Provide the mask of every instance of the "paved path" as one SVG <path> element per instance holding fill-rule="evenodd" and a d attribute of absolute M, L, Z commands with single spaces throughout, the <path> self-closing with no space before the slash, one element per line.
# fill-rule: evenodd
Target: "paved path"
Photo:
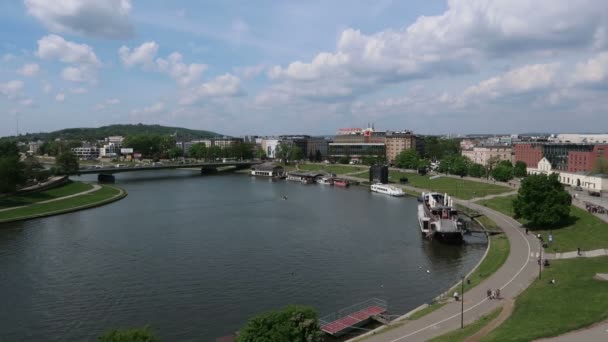
<path fill-rule="evenodd" d="M 74 194 L 57 198 L 49 200 L 37 202 L 26 205 L 0 209 L 0 212 L 13 210 L 26 207 L 33 205 L 41 204 L 58 201 L 63 200 L 70 198 L 87 194 L 98 190 L 101 189 L 101 186 L 94 183 L 92 189 Z"/>
<path fill-rule="evenodd" d="M 538 276 L 538 266 L 536 260 L 530 257 L 532 250 L 538 243 L 534 235 L 525 235 L 522 231 L 518 222 L 507 216 L 490 209 L 469 201 L 456 200 L 459 203 L 465 205 L 488 217 L 498 224 L 504 231 L 510 242 L 511 251 L 504 265 L 481 284 L 465 293 L 464 300 L 464 324 L 470 324 L 482 316 L 489 313 L 501 304 L 501 300 L 489 300 L 486 296 L 486 290 L 500 288 L 502 299 L 511 300 L 528 287 L 531 282 Z M 408 322 L 404 325 L 368 336 L 364 341 L 383 342 L 412 341 L 425 341 L 432 338 L 460 328 L 460 318 L 461 302 L 451 302 L 439 309 L 417 320 Z"/>
<path fill-rule="evenodd" d="M 505 197 L 517 195 L 518 192 L 516 191 L 512 191 L 503 193 L 498 194 L 488 195 L 487 196 L 474 198 L 469 201 L 473 202 L 477 202 L 483 200 L 488 200 L 499 197 Z"/>
<path fill-rule="evenodd" d="M 544 339 L 535 340 L 541 342 L 569 342 L 573 341 L 596 342 L 604 342 L 608 341 L 608 321 L 604 321 L 606 322 L 599 323 L 587 328 L 564 334 L 556 337 Z"/>
<path fill-rule="evenodd" d="M 509 318 L 514 308 L 514 300 L 510 299 L 504 301 L 502 310 L 499 315 L 480 330 L 476 333 L 469 337 L 464 340 L 464 342 L 477 342 L 481 340 L 485 336 L 499 326 L 505 321 Z"/>

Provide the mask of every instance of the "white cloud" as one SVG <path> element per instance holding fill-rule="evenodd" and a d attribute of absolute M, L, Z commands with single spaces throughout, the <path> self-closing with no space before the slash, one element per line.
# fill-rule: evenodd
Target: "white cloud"
<path fill-rule="evenodd" d="M 39 65 L 35 63 L 27 63 L 29 64 L 25 64 L 16 72 L 24 76 L 31 77 L 35 76 L 39 73 L 40 69 Z"/>
<path fill-rule="evenodd" d="M 64 102 L 64 101 L 66 97 L 64 93 L 59 93 L 55 96 L 55 100 L 58 102 Z"/>
<path fill-rule="evenodd" d="M 163 112 L 165 109 L 165 102 L 161 101 L 159 101 L 147 107 L 145 107 L 141 109 L 133 109 L 130 113 L 136 115 L 139 114 L 153 114 Z"/>
<path fill-rule="evenodd" d="M 27 98 L 22 100 L 21 99 L 20 104 L 23 106 L 27 107 L 33 105 L 34 102 L 33 99 L 29 98 Z"/>
<path fill-rule="evenodd" d="M 203 98 L 214 97 L 230 97 L 241 96 L 245 94 L 241 86 L 241 82 L 239 78 L 231 74 L 228 73 L 217 77 L 193 89 L 189 89 L 180 100 L 179 103 L 183 105 L 189 105 L 195 103 Z"/>
<path fill-rule="evenodd" d="M 8 53 L 6 54 L 4 54 L 2 58 L 2 61 L 6 63 L 7 62 L 9 62 L 15 59 L 16 58 L 15 55 Z"/>
<path fill-rule="evenodd" d="M 94 109 L 99 111 L 107 108 L 111 106 L 117 105 L 120 104 L 121 101 L 119 99 L 115 98 L 110 98 L 112 99 L 107 99 L 104 103 L 100 103 L 95 105 Z"/>
<path fill-rule="evenodd" d="M 536 91 L 540 89 L 546 89 L 554 84 L 555 76 L 560 64 L 552 63 L 554 64 L 542 64 L 526 65 L 510 71 L 504 74 L 483 81 L 474 86 L 469 87 L 464 91 L 463 96 L 468 99 L 491 98 L 496 98 L 508 95 L 521 94 Z"/>
<path fill-rule="evenodd" d="M 55 0 L 51 1 L 45 0 L 25 0 L 25 4 L 28 14 L 36 18 L 46 26 L 52 32 L 77 34 L 95 37 L 118 39 L 123 39 L 131 37 L 134 32 L 129 19 L 129 14 L 132 8 L 131 0 Z"/>
<path fill-rule="evenodd" d="M 419 17 L 414 23 L 400 30 L 390 29 L 372 34 L 366 34 L 351 28 L 344 30 L 339 37 L 335 51 L 318 53 L 310 62 L 295 61 L 285 66 L 273 66 L 268 73 L 270 78 L 281 82 L 281 87 L 271 87 L 267 92 L 284 91 L 287 96 L 325 100 L 340 97 L 350 98 L 381 89 L 385 85 L 437 76 L 471 72 L 487 62 L 492 60 L 565 50 L 577 51 L 582 48 L 593 49 L 605 35 L 608 12 L 604 3 L 592 0 L 493 0 L 450 0 L 446 11 L 440 15 Z"/>
<path fill-rule="evenodd" d="M 152 66 L 155 57 L 158 51 L 159 45 L 153 41 L 149 41 L 151 42 L 146 42 L 137 47 L 132 50 L 126 46 L 122 46 L 118 51 L 120 57 L 123 64 L 128 67 L 139 65 L 146 67 Z"/>
<path fill-rule="evenodd" d="M 597 84 L 602 83 L 608 81 L 608 52 L 603 52 L 588 60 L 588 61 L 577 64 L 573 78 L 575 83 L 593 84 Z"/>
<path fill-rule="evenodd" d="M 43 92 L 47 94 L 51 92 L 53 88 L 51 84 L 49 82 L 45 81 L 43 83 Z"/>
<path fill-rule="evenodd" d="M 91 46 L 85 44 L 80 44 L 65 40 L 65 39 L 60 36 L 53 34 L 42 37 L 38 42 L 38 49 L 36 54 L 39 58 L 49 60 L 59 60 L 65 63 L 85 64 L 99 67 L 100 63 Z"/>
<path fill-rule="evenodd" d="M 186 87 L 199 80 L 202 73 L 207 69 L 207 65 L 198 63 L 186 64 L 182 62 L 183 56 L 177 52 L 173 52 L 167 59 L 157 58 L 156 63 L 159 71 L 167 74 L 175 80 L 181 87 Z"/>
<path fill-rule="evenodd" d="M 104 109 L 107 107 L 103 104 L 96 104 L 94 107 L 95 110 L 99 111 Z"/>
<path fill-rule="evenodd" d="M 24 82 L 19 80 L 13 80 L 5 83 L 0 83 L 0 94 L 4 95 L 5 96 L 9 99 L 15 99 L 21 96 L 24 85 Z"/>
<path fill-rule="evenodd" d="M 113 99 L 109 99 L 105 101 L 106 104 L 111 105 L 115 105 L 120 103 L 120 100 L 116 98 L 111 98 Z"/>
<path fill-rule="evenodd" d="M 251 66 L 243 67 L 238 67 L 234 69 L 236 73 L 240 75 L 245 79 L 250 79 L 256 77 L 261 74 L 266 70 L 267 66 L 264 64 L 260 64 Z"/>
<path fill-rule="evenodd" d="M 62 78 L 65 80 L 75 82 L 96 82 L 96 69 L 93 68 L 87 65 L 81 65 L 74 67 L 67 67 L 62 70 Z"/>

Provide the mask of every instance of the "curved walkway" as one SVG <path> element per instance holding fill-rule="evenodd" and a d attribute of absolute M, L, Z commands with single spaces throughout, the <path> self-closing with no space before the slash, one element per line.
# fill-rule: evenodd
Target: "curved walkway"
<path fill-rule="evenodd" d="M 33 205 L 48 203 L 63 200 L 70 198 L 87 194 L 98 190 L 101 189 L 101 186 L 94 183 L 92 188 L 88 190 L 74 194 L 61 197 L 48 200 L 44 201 L 37 202 L 27 205 L 12 207 L 8 208 L 0 209 L 0 212 L 13 210 L 16 209 L 27 207 Z"/>
<path fill-rule="evenodd" d="M 542 342 L 569 342 L 574 341 L 597 342 L 603 342 L 608 341 L 608 321 L 604 321 L 606 322 L 599 323 L 590 327 L 579 330 L 561 335 L 556 337 L 544 339 L 537 340 L 535 341 Z"/>
<path fill-rule="evenodd" d="M 538 265 L 535 259 L 531 257 L 532 251 L 538 243 L 534 235 L 525 235 L 520 228 L 520 224 L 512 218 L 470 201 L 456 200 L 456 202 L 471 208 L 488 217 L 502 228 L 510 242 L 511 250 L 509 256 L 501 268 L 478 286 L 466 292 L 464 300 L 464 324 L 470 324 L 482 316 L 489 313 L 502 304 L 500 300 L 489 300 L 486 296 L 486 290 L 500 288 L 502 299 L 511 300 L 528 287 L 538 274 Z M 451 302 L 439 309 L 419 319 L 391 329 L 383 331 L 379 330 L 374 333 L 366 334 L 367 338 L 365 341 L 384 342 L 413 341 L 425 341 L 432 338 L 460 328 L 460 320 L 461 302 Z"/>

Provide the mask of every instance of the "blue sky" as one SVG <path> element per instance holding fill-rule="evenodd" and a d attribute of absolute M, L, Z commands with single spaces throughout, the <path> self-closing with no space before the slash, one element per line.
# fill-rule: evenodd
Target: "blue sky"
<path fill-rule="evenodd" d="M 16 0 L 0 2 L 0 135 L 15 135 L 18 120 L 20 132 L 39 132 L 71 127 L 89 127 L 117 123 L 154 123 L 210 130 L 231 135 L 296 133 L 331 134 L 341 127 L 363 126 L 372 121 L 380 129 L 410 129 L 420 133 L 513 133 L 534 131 L 591 132 L 608 131 L 608 2 L 593 0 L 559 0 L 293 1 L 254 1 Z"/>

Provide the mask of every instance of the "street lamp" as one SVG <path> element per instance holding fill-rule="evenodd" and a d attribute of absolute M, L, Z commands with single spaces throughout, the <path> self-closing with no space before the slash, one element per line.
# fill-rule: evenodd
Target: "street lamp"
<path fill-rule="evenodd" d="M 461 285 L 461 329 L 465 328 L 464 327 L 463 321 L 464 305 L 464 286 L 465 276 L 463 275 L 460 277 L 462 278 Z"/>
<path fill-rule="evenodd" d="M 543 253 L 542 244 L 542 238 L 539 233 L 539 238 L 538 236 L 539 242 L 539 257 L 538 261 L 539 267 L 539 273 L 538 277 L 539 281 L 541 279 L 542 261 L 542 251 Z"/>

